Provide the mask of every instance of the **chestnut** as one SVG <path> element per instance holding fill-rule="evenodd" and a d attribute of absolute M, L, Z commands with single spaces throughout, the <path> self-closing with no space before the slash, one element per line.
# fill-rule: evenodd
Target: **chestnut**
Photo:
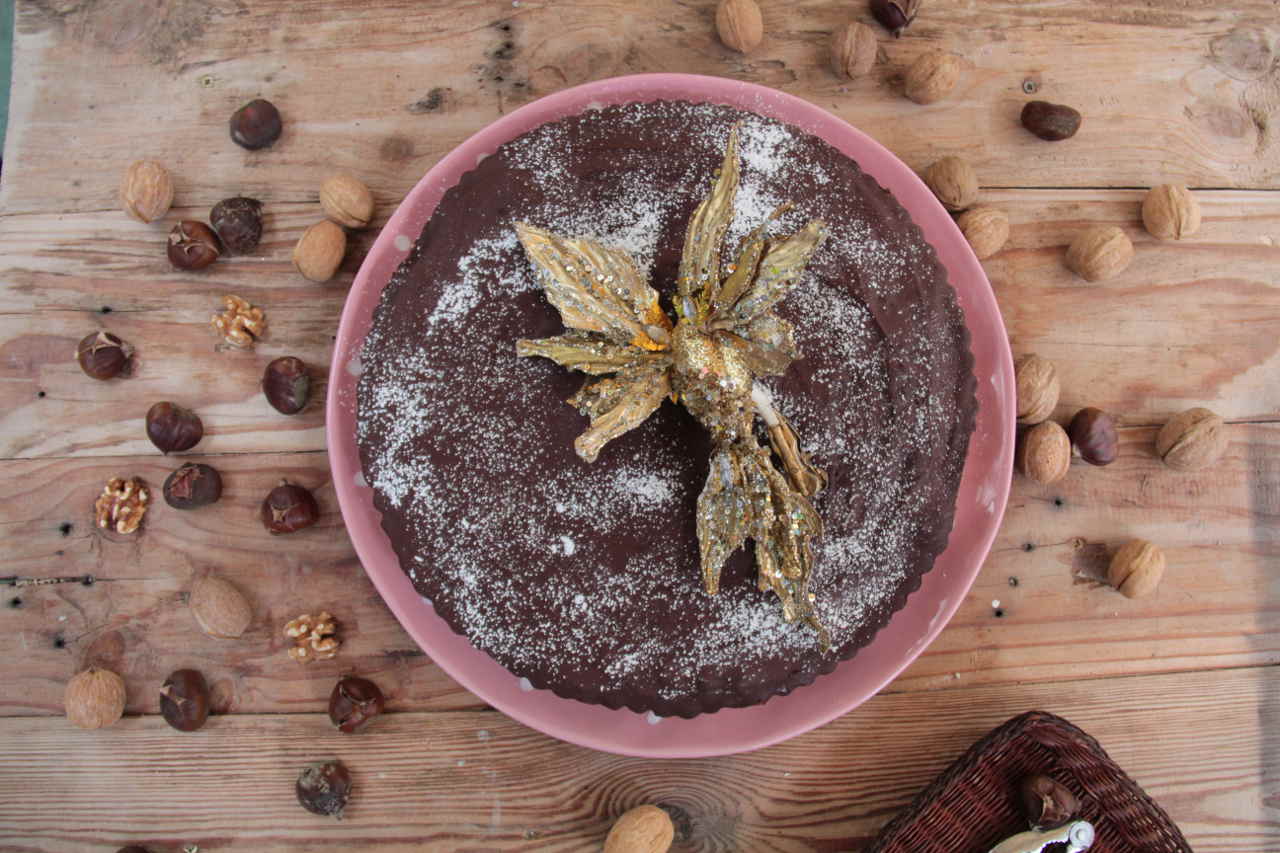
<path fill-rule="evenodd" d="M 261 385 L 265 397 L 272 407 L 283 414 L 292 415 L 302 411 L 306 406 L 310 396 L 311 382 L 305 363 L 296 357 L 286 356 L 274 360 L 268 364 L 264 373 Z"/>
<path fill-rule="evenodd" d="M 240 108 L 232 115 L 229 125 L 231 139 L 237 144 L 249 150 L 255 150 L 270 146 L 278 139 L 282 131 L 282 120 L 278 109 L 269 101 L 262 99 L 254 99 Z"/>
<path fill-rule="evenodd" d="M 100 331 L 84 337 L 77 346 L 76 360 L 84 373 L 94 379 L 107 380 L 127 372 L 131 366 L 131 359 L 134 353 L 133 347 L 111 333 Z"/>
<path fill-rule="evenodd" d="M 1104 466 L 1114 462 L 1118 454 L 1118 440 L 1115 422 L 1111 416 L 1099 409 L 1090 407 L 1080 410 L 1073 418 L 1068 429 L 1068 434 L 1072 443 L 1084 461 L 1097 466 Z"/>
<path fill-rule="evenodd" d="M 323 816 L 330 816 L 340 819 L 349 800 L 352 787 L 351 778 L 348 770 L 340 761 L 333 760 L 308 765 L 301 772 L 296 783 L 295 790 L 298 801 L 307 811 Z"/>
<path fill-rule="evenodd" d="M 876 20 L 896 37 L 900 37 L 903 30 L 907 28 L 915 18 L 920 4 L 920 0 L 871 0 L 870 7 L 872 13 Z"/>
<path fill-rule="evenodd" d="M 206 681 L 200 672 L 190 669 L 181 669 L 170 674 L 163 684 L 160 693 L 160 707 L 161 713 L 167 723 L 176 730 L 186 732 L 196 731 L 204 725 L 208 717 L 210 704 L 209 690 Z"/>
<path fill-rule="evenodd" d="M 148 410 L 145 421 L 147 436 L 162 453 L 185 451 L 196 445 L 203 436 L 203 425 L 201 420 L 193 411 L 164 400 L 155 404 Z"/>
<path fill-rule="evenodd" d="M 291 533 L 314 525 L 319 518 L 319 507 L 312 493 L 306 488 L 283 481 L 269 493 L 261 505 L 261 519 L 265 528 L 273 535 Z"/>
<path fill-rule="evenodd" d="M 222 251 L 220 242 L 215 232 L 205 223 L 192 220 L 183 220 L 174 226 L 169 235 L 167 253 L 170 263 L 178 270 L 199 270 L 207 267 L 217 260 Z"/>
<path fill-rule="evenodd" d="M 225 247 L 232 252 L 238 254 L 248 254 L 257 248 L 261 238 L 263 227 L 261 212 L 263 204 L 258 200 L 246 197 L 231 197 L 218 202 L 211 210 L 210 223 Z"/>
<path fill-rule="evenodd" d="M 170 474 L 164 482 L 162 491 L 166 503 L 173 508 L 185 510 L 198 508 L 215 502 L 220 498 L 222 490 L 222 480 L 217 470 L 206 464 L 186 463 Z"/>
<path fill-rule="evenodd" d="M 383 711 L 385 701 L 383 693 L 374 682 L 361 677 L 348 675 L 341 678 L 335 686 L 331 694 L 328 708 L 331 721 L 342 733 L 353 733 L 374 717 Z"/>
<path fill-rule="evenodd" d="M 1057 827 L 1071 820 L 1079 810 L 1079 803 L 1075 795 L 1066 787 L 1047 776 L 1038 774 L 1025 777 L 1020 784 L 1020 797 L 1024 813 L 1030 825 L 1038 829 L 1045 829 Z"/>

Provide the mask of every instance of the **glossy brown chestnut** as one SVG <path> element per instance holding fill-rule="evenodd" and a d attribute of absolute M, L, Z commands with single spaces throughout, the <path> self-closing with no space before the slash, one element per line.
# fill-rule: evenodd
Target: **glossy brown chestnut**
<path fill-rule="evenodd" d="M 107 380 L 127 372 L 131 366 L 131 359 L 134 353 L 133 347 L 111 333 L 100 331 L 82 338 L 77 348 L 77 362 L 86 375 L 99 380 Z"/>
<path fill-rule="evenodd" d="M 230 119 L 230 136 L 235 143 L 249 150 L 255 150 L 270 146 L 278 139 L 282 131 L 282 120 L 278 109 L 269 101 L 262 99 L 255 99 L 238 109 Z"/>
<path fill-rule="evenodd" d="M 167 477 L 163 485 L 163 495 L 166 502 L 171 507 L 184 510 L 198 508 L 215 502 L 220 498 L 222 490 L 222 482 L 219 472 L 209 465 L 197 463 L 187 463 L 178 468 Z"/>
<path fill-rule="evenodd" d="M 217 260 L 221 253 L 221 245 L 215 232 L 205 223 L 192 220 L 182 220 L 174 227 L 169 234 L 167 252 L 170 263 L 177 269 L 186 271 L 206 268 Z"/>
<path fill-rule="evenodd" d="M 255 199 L 244 197 L 231 197 L 218 202 L 211 210 L 210 223 L 225 247 L 230 251 L 237 254 L 248 254 L 258 247 L 261 238 L 263 227 L 261 212 L 263 203 Z"/>
<path fill-rule="evenodd" d="M 353 733 L 374 717 L 383 711 L 385 700 L 383 693 L 374 682 L 361 677 L 348 675 L 341 678 L 334 687 L 330 697 L 328 710 L 331 721 L 342 733 Z"/>
<path fill-rule="evenodd" d="M 1074 136 L 1082 122 L 1081 113 L 1073 108 L 1044 101 L 1031 101 L 1026 104 L 1021 113 L 1021 122 L 1025 128 L 1038 137 L 1047 141 L 1060 141 Z"/>
<path fill-rule="evenodd" d="M 870 7 L 872 13 L 876 20 L 896 37 L 900 37 L 902 31 L 906 29 L 916 17 L 922 0 L 871 0 Z"/>
<path fill-rule="evenodd" d="M 297 780 L 295 788 L 297 798 L 302 807 L 308 811 L 321 816 L 330 816 L 340 819 L 350 798 L 352 786 L 350 774 L 346 767 L 339 760 L 309 764 L 301 772 Z"/>
<path fill-rule="evenodd" d="M 148 437 L 156 447 L 164 453 L 185 451 L 196 445 L 203 437 L 203 427 L 201 419 L 192 411 L 170 402 L 165 401 L 154 404 L 147 413 L 145 423 Z"/>
<path fill-rule="evenodd" d="M 303 487 L 283 481 L 280 485 L 274 488 L 263 501 L 261 508 L 261 519 L 264 526 L 271 534 L 287 534 L 312 526 L 319 518 L 319 507 L 312 493 Z"/>
<path fill-rule="evenodd" d="M 210 704 L 209 689 L 202 674 L 193 669 L 183 669 L 173 672 L 165 681 L 160 692 L 160 711 L 167 723 L 176 730 L 187 732 L 196 731 L 204 725 L 208 717 Z"/>
<path fill-rule="evenodd" d="M 304 409 L 310 397 L 311 381 L 305 363 L 296 357 L 286 356 L 274 360 L 267 365 L 261 384 L 264 395 L 271 406 L 281 413 L 288 415 L 296 414 Z"/>
<path fill-rule="evenodd" d="M 1073 418 L 1068 429 L 1070 440 L 1085 462 L 1099 466 L 1105 466 L 1115 461 L 1118 453 L 1118 437 L 1115 423 L 1112 417 L 1099 409 L 1090 407 L 1080 410 Z"/>

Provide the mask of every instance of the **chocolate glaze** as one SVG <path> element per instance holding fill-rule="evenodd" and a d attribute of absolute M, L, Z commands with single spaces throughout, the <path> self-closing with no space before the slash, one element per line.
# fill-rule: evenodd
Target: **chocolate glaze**
<path fill-rule="evenodd" d="M 391 543 L 416 587 L 450 625 L 517 675 L 568 698 L 666 715 L 688 715 L 757 703 L 811 682 L 868 643 L 916 588 L 946 544 L 976 406 L 967 330 L 942 266 L 900 204 L 850 160 L 817 137 L 728 107 L 661 102 L 591 111 L 540 127 L 500 148 L 450 188 L 385 291 L 362 357 L 359 435 L 362 463 Z M 784 233 L 814 216 L 828 221 L 832 235 L 780 312 L 795 324 L 802 357 L 769 386 L 831 482 L 814 502 L 825 522 L 814 581 L 820 613 L 832 629 L 835 649 L 823 655 L 807 627 L 781 624 L 773 596 L 756 591 L 751 549 L 742 549 L 726 564 L 718 597 L 702 593 L 693 507 L 706 477 L 710 441 L 686 410 L 668 402 L 643 425 L 607 446 L 594 466 L 577 459 L 571 445 L 587 420 L 564 403 L 584 378 L 541 359 L 516 359 L 514 341 L 561 333 L 559 314 L 545 301 L 510 227 L 517 220 L 631 247 L 669 306 L 687 218 L 710 184 L 730 125 L 743 124 L 743 184 L 732 234 L 741 234 L 780 200 L 797 203 L 778 230 Z"/>

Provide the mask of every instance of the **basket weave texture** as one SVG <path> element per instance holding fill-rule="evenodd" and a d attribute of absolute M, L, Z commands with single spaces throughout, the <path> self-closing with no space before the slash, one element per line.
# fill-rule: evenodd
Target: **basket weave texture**
<path fill-rule="evenodd" d="M 1189 844 L 1167 814 L 1109 757 L 1097 741 L 1066 720 L 1046 712 L 1032 711 L 1010 719 L 975 744 L 912 801 L 908 808 L 887 825 L 865 853 L 986 853 L 1003 839 L 1028 828 L 1019 806 L 1017 785 L 1025 775 L 1046 774 L 1068 788 L 1080 799 L 1080 817 L 1092 822 L 1097 834 L 1089 853 L 1192 853 Z"/>

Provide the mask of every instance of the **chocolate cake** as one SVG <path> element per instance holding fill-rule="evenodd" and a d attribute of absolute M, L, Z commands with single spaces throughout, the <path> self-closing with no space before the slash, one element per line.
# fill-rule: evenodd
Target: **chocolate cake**
<path fill-rule="evenodd" d="M 681 717 L 757 703 L 811 682 L 866 645 L 913 592 L 946 544 L 976 407 L 967 331 L 944 269 L 914 223 L 892 196 L 836 149 L 799 129 L 725 106 L 657 102 L 601 108 L 543 125 L 502 146 L 449 189 L 383 293 L 361 359 L 358 428 L 362 466 L 385 530 L 409 579 L 451 626 L 529 685 L 581 701 Z M 514 231 L 516 221 L 628 251 L 669 310 L 689 217 L 703 198 L 737 125 L 741 175 L 725 254 L 784 201 L 795 203 L 769 229 L 784 236 L 819 218 L 828 230 L 801 281 L 775 310 L 792 324 L 800 355 L 782 375 L 761 380 L 830 482 L 812 499 L 825 528 L 814 544 L 813 605 L 831 640 L 827 648 L 809 624 L 785 621 L 775 598 L 758 590 L 751 546 L 739 549 L 725 564 L 716 596 L 703 591 L 695 513 L 707 477 L 712 439 L 687 410 L 668 401 L 639 426 L 607 444 L 592 464 L 575 455 L 574 442 L 589 420 L 567 403 L 584 379 L 543 358 L 517 358 L 515 341 L 551 337 L 565 331 Z"/>

